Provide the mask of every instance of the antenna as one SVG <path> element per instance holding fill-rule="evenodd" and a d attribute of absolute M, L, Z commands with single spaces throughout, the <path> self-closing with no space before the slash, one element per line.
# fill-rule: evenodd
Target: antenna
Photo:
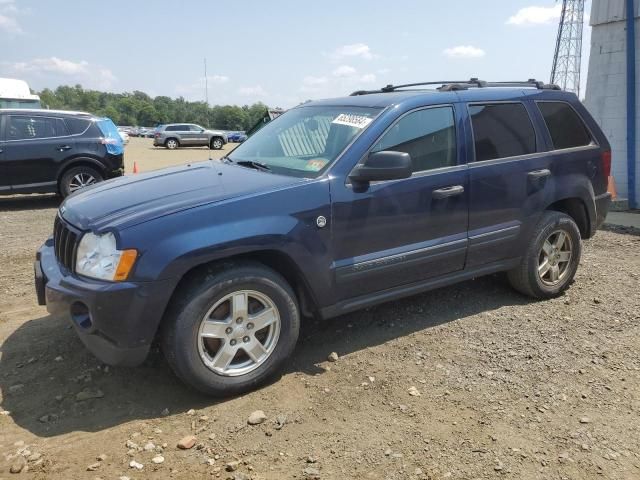
<path fill-rule="evenodd" d="M 563 0 L 551 76 L 551 83 L 559 85 L 564 90 L 580 94 L 580 82 L 584 12 L 584 0 Z"/>

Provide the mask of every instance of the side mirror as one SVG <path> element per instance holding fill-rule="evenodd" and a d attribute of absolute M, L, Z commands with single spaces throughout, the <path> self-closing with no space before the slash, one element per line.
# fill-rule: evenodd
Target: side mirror
<path fill-rule="evenodd" d="M 408 153 L 396 151 L 382 151 L 371 153 L 364 162 L 356 167 L 348 177 L 354 182 L 364 183 L 374 181 L 392 180 L 408 178 L 412 175 L 412 164 L 411 157 Z"/>

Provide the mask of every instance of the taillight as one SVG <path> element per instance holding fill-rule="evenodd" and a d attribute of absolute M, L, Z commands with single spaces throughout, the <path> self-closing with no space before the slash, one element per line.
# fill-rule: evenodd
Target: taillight
<path fill-rule="evenodd" d="M 106 145 L 114 145 L 118 144 L 118 140 L 113 138 L 105 138 L 101 139 L 101 144 Z"/>
<path fill-rule="evenodd" d="M 605 178 L 609 178 L 611 171 L 611 163 L 612 157 L 611 152 L 610 150 L 606 150 L 602 152 L 602 167 Z"/>
<path fill-rule="evenodd" d="M 154 133 L 155 138 L 159 138 L 160 137 L 160 133 L 159 132 L 155 132 L 157 133 Z"/>

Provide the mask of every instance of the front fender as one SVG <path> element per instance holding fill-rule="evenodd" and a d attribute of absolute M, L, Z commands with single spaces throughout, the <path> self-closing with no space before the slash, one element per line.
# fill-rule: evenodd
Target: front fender
<path fill-rule="evenodd" d="M 330 228 L 319 228 L 316 224 L 316 218 L 320 215 L 330 218 L 328 182 L 312 182 L 294 188 L 203 206 L 153 220 L 125 230 L 120 234 L 121 248 L 137 248 L 141 254 L 132 276 L 141 281 L 173 279 L 176 283 L 190 270 L 207 263 L 254 252 L 277 251 L 291 259 L 298 267 L 319 303 L 330 302 L 332 279 L 331 275 Z"/>

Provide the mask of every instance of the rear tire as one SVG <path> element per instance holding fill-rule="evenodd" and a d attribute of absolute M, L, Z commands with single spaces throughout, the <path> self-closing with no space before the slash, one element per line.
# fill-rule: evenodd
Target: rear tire
<path fill-rule="evenodd" d="M 213 267 L 188 281 L 174 299 L 163 322 L 161 337 L 163 351 L 172 369 L 183 382 L 206 394 L 219 397 L 234 395 L 254 389 L 274 377 L 295 348 L 300 328 L 300 316 L 297 301 L 293 291 L 284 278 L 274 271 L 257 263 L 240 263 Z"/>
<path fill-rule="evenodd" d="M 533 231 L 530 242 L 519 266 L 508 272 L 508 279 L 513 288 L 528 296 L 539 299 L 546 299 L 556 297 L 566 290 L 572 282 L 579 264 L 582 246 L 580 233 L 578 227 L 572 218 L 564 213 L 553 211 L 546 211 Z"/>
<path fill-rule="evenodd" d="M 82 166 L 73 167 L 66 171 L 62 176 L 59 182 L 59 191 L 62 197 L 66 197 L 72 193 L 83 188 L 94 184 L 103 181 L 103 177 L 99 171 L 92 167 L 81 165 Z"/>
<path fill-rule="evenodd" d="M 173 138 L 170 138 L 165 141 L 165 147 L 172 150 L 178 148 L 180 145 L 178 140 Z"/>

